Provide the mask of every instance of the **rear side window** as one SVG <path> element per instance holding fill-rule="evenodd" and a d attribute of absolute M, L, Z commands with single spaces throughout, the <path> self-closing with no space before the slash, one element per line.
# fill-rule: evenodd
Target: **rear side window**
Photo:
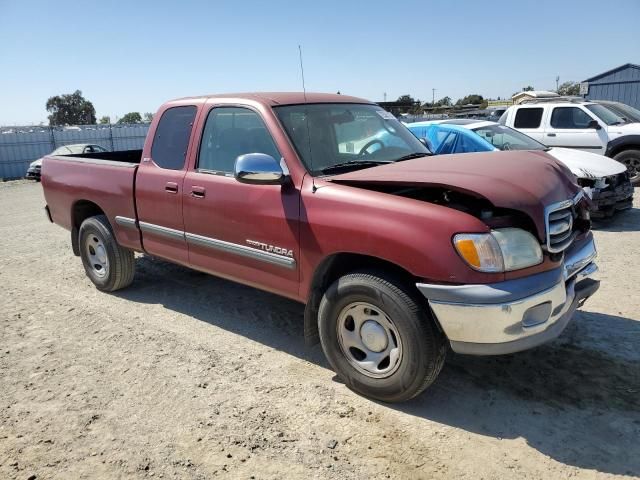
<path fill-rule="evenodd" d="M 519 108 L 516 113 L 514 124 L 514 128 L 537 128 L 540 126 L 543 112 L 543 108 Z"/>
<path fill-rule="evenodd" d="M 592 118 L 581 109 L 576 107 L 557 107 L 553 110 L 550 122 L 552 128 L 561 129 L 587 129 Z"/>
<path fill-rule="evenodd" d="M 154 162 L 160 167 L 166 169 L 178 170 L 182 169 L 184 165 L 191 132 L 197 109 L 195 106 L 180 106 L 167 109 L 163 114 L 156 129 L 152 146 L 151 156 Z"/>
<path fill-rule="evenodd" d="M 216 107 L 211 110 L 207 117 L 201 142 L 198 164 L 198 169 L 230 174 L 234 171 L 235 162 L 238 156 L 250 153 L 261 153 L 269 155 L 279 161 L 281 157 L 270 134 L 260 116 L 253 111 L 246 108 L 236 107 Z"/>

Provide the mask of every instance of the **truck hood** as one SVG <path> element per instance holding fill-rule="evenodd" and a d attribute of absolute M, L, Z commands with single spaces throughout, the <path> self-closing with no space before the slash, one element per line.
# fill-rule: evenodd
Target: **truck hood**
<path fill-rule="evenodd" d="M 545 231 L 544 210 L 547 205 L 573 198 L 580 190 L 566 168 L 546 153 L 541 151 L 505 151 L 499 152 L 468 153 L 452 155 L 424 157 L 406 161 L 383 165 L 328 177 L 328 181 L 364 188 L 368 185 L 397 185 L 428 188 L 433 187 L 450 189 L 485 199 L 497 207 L 518 210 L 527 214 L 535 224 L 541 237 Z"/>
<path fill-rule="evenodd" d="M 553 147 L 546 152 L 566 165 L 577 178 L 599 178 L 618 174 L 623 172 L 627 169 L 623 164 L 605 156 L 575 149 Z"/>
<path fill-rule="evenodd" d="M 620 125 L 612 125 L 607 127 L 607 131 L 610 136 L 616 136 L 614 137 L 625 135 L 636 135 L 640 134 L 640 123 L 634 122 L 632 123 L 627 123 Z"/>

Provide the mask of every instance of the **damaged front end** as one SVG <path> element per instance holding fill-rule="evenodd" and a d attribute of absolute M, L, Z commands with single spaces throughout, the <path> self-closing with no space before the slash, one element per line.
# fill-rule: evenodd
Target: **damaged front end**
<path fill-rule="evenodd" d="M 628 172 L 626 171 L 621 173 L 600 178 L 592 177 L 584 177 L 578 178 L 578 183 L 585 191 L 592 201 L 591 217 L 597 219 L 610 218 L 618 211 L 624 210 L 632 208 L 634 189 L 631 183 Z"/>

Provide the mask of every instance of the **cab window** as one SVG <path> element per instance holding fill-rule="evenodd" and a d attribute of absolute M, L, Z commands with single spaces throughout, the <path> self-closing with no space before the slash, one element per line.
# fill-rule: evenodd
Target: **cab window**
<path fill-rule="evenodd" d="M 197 109 L 195 106 L 180 106 L 170 108 L 165 111 L 162 116 L 155 131 L 151 154 L 152 159 L 155 164 L 164 169 L 181 170 L 184 165 L 191 132 Z"/>
<path fill-rule="evenodd" d="M 561 129 L 584 129 L 588 128 L 589 124 L 593 119 L 581 109 L 577 107 L 555 107 L 552 113 L 550 123 L 552 128 Z"/>
<path fill-rule="evenodd" d="M 516 113 L 514 123 L 514 128 L 527 128 L 531 129 L 535 128 L 539 128 L 541 123 L 543 112 L 543 108 L 519 108 Z"/>
<path fill-rule="evenodd" d="M 257 113 L 249 109 L 240 107 L 216 107 L 209 112 L 205 125 L 201 142 L 197 168 L 200 170 L 229 175 L 233 173 L 237 157 L 249 153 L 261 153 L 269 155 L 279 161 L 281 157 L 274 142 L 263 121 Z"/>

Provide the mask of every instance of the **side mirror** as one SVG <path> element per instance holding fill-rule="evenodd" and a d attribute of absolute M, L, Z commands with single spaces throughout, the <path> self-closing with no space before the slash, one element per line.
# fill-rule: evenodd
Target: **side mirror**
<path fill-rule="evenodd" d="M 280 165 L 272 156 L 260 153 L 252 153 L 238 156 L 235 162 L 234 175 L 235 179 L 240 183 L 269 185 L 282 185 L 287 178 Z"/>
<path fill-rule="evenodd" d="M 588 128 L 591 129 L 599 130 L 603 128 L 601 126 L 596 120 L 591 120 L 588 125 Z"/>

